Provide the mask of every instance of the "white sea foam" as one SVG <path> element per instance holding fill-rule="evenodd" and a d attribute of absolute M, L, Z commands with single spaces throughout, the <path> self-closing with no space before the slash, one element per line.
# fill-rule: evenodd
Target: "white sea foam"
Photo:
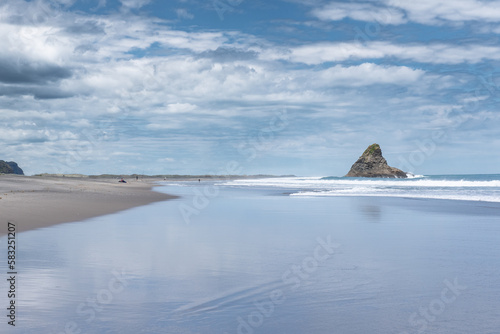
<path fill-rule="evenodd" d="M 291 194 L 290 196 L 313 197 L 353 197 L 357 196 L 370 197 L 389 197 L 410 198 L 433 199 L 460 200 L 471 201 L 500 202 L 500 196 L 482 194 L 484 195 L 458 194 L 445 194 L 415 193 L 401 193 L 374 191 L 360 191 L 357 189 L 349 189 L 351 190 L 337 191 L 307 192 L 299 192 Z"/>
<path fill-rule="evenodd" d="M 310 197 L 325 196 L 374 196 L 420 198 L 479 201 L 500 202 L 500 179 L 485 179 L 470 177 L 459 178 L 453 177 L 427 177 L 420 175 L 415 175 L 408 179 L 362 179 L 307 177 L 272 178 L 266 179 L 254 179 L 238 180 L 222 183 L 227 186 L 281 188 L 285 190 L 292 190 L 291 196 L 306 196 Z"/>
<path fill-rule="evenodd" d="M 481 181 L 463 180 L 440 180 L 423 178 L 401 179 L 350 179 L 346 178 L 330 179 L 326 179 L 319 177 L 297 177 L 293 178 L 280 178 L 258 179 L 236 180 L 223 183 L 223 185 L 238 186 L 264 186 L 268 187 L 301 188 L 321 188 L 339 185 L 340 186 L 358 186 L 363 185 L 367 186 L 398 187 L 432 187 L 457 188 L 472 187 L 470 188 L 485 187 L 500 188 L 500 180 Z"/>
<path fill-rule="evenodd" d="M 406 174 L 408 179 L 422 178 L 426 176 L 422 175 L 415 175 L 411 173 L 408 173 Z"/>

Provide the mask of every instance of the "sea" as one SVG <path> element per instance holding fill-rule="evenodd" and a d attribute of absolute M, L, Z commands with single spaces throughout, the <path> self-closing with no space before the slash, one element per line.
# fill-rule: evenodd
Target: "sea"
<path fill-rule="evenodd" d="M 411 334 L 415 333 L 466 334 L 500 334 L 500 175 L 413 175 L 407 179 L 367 179 L 328 177 L 294 177 L 228 180 L 222 179 L 160 183 L 156 190 L 181 197 L 79 222 L 58 225 L 17 234 L 15 326 L 9 325 L 9 269 L 7 265 L 7 236 L 0 238 L 0 249 L 4 249 L 0 267 L 0 333 L 166 333 L 359 334 Z"/>

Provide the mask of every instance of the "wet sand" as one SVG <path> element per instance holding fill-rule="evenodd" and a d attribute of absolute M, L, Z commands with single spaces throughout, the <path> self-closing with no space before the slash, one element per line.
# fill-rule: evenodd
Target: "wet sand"
<path fill-rule="evenodd" d="M 117 179 L 98 179 L 82 178 L 0 175 L 0 236 L 7 234 L 7 222 L 14 222 L 18 232 L 45 227 L 61 223 L 79 221 L 94 217 L 113 213 L 131 208 L 177 197 L 153 191 L 155 179 L 139 180 L 130 180 L 126 183 L 119 183 Z"/>

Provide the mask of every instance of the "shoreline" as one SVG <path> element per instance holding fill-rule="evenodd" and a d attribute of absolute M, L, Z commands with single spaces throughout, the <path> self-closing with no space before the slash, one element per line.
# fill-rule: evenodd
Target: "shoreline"
<path fill-rule="evenodd" d="M 119 183 L 116 178 L 104 178 L 94 179 L 79 177 L 34 176 L 0 175 L 0 237 L 6 235 L 8 222 L 16 223 L 16 231 L 21 232 L 46 227 L 63 223 L 75 222 L 114 213 L 132 208 L 170 199 L 174 199 L 179 197 L 154 191 L 155 182 L 163 180 L 151 178 L 144 180 L 129 179 L 126 183 Z"/>

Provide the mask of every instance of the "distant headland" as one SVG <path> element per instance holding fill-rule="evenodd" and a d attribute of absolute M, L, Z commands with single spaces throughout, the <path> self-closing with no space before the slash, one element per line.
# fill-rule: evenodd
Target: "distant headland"
<path fill-rule="evenodd" d="M 388 165 L 386 159 L 382 155 L 382 151 L 379 145 L 375 143 L 369 146 L 359 158 L 352 166 L 349 172 L 344 177 L 360 177 L 383 178 L 407 178 L 407 174 L 401 170 Z"/>
<path fill-rule="evenodd" d="M 19 167 L 17 163 L 12 161 L 8 162 L 1 160 L 0 161 L 0 174 L 11 174 L 24 175 L 24 174 L 23 170 Z"/>

